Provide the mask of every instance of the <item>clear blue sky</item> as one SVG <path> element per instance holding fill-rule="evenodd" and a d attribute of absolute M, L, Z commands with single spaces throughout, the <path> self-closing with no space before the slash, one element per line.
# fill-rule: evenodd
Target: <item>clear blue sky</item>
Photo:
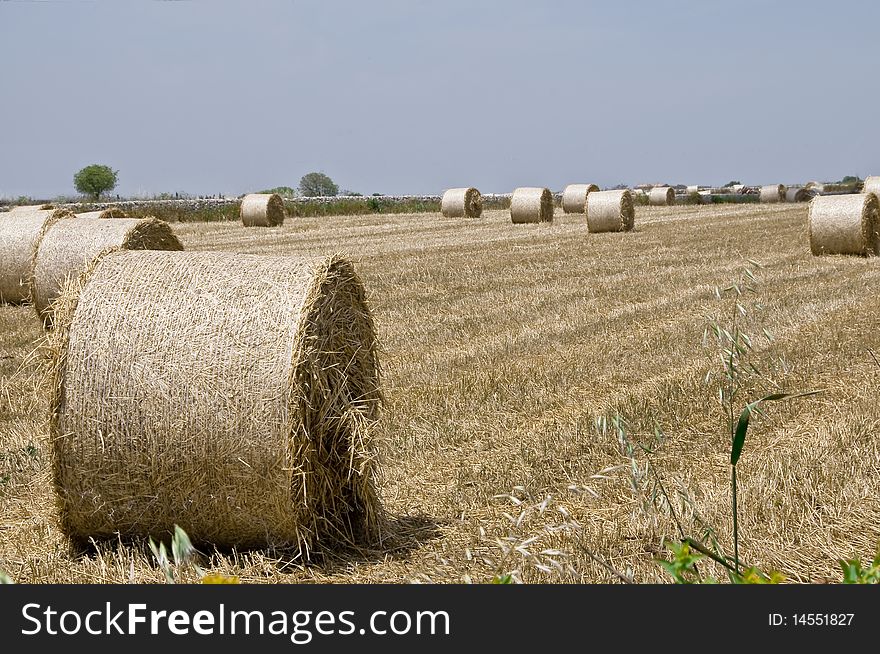
<path fill-rule="evenodd" d="M 330 0 L 43 2 L 0 0 L 0 196 L 73 194 L 72 173 L 89 163 L 105 163 L 120 171 L 120 194 L 171 192 L 236 194 L 278 185 L 296 186 L 304 172 L 323 170 L 342 187 L 365 193 L 437 193 L 450 186 L 473 185 L 485 192 L 508 192 L 520 185 L 562 187 L 569 182 L 721 184 L 735 178 L 749 184 L 838 179 L 846 174 L 880 174 L 880 75 L 880 2 L 843 0 L 835 2 L 673 0 L 600 2 L 553 1 L 401 1 L 346 2 Z"/>

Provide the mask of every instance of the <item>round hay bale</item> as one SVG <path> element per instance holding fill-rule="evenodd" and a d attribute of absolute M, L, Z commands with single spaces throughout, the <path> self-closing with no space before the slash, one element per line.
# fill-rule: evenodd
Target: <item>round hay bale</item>
<path fill-rule="evenodd" d="M 880 254 L 880 200 L 873 194 L 854 194 L 850 195 L 818 196 L 810 201 L 808 218 L 810 247 L 813 255 L 837 254 L 853 254 L 867 256 Z"/>
<path fill-rule="evenodd" d="M 298 547 L 305 557 L 319 545 L 375 539 L 384 519 L 373 484 L 377 463 L 372 433 L 381 402 L 375 328 L 360 279 L 350 261 L 337 256 L 318 259 L 211 252 L 114 251 L 103 255 L 59 298 L 55 328 L 49 342 L 54 359 L 50 393 L 53 474 L 62 530 L 76 544 L 120 534 L 125 538 L 161 535 L 179 524 L 194 541 L 224 547 Z"/>
<path fill-rule="evenodd" d="M 156 218 L 134 219 L 113 218 L 109 219 L 97 218 L 90 213 L 79 215 L 55 222 L 46 231 L 33 258 L 32 300 L 35 308 L 48 325 L 52 322 L 51 304 L 60 294 L 67 278 L 78 277 L 99 254 L 110 248 L 133 250 L 183 250 L 183 246 L 167 223 Z"/>
<path fill-rule="evenodd" d="M 785 202 L 789 203 L 802 202 L 807 202 L 813 197 L 813 193 L 805 188 L 795 188 L 787 188 L 785 192 Z"/>
<path fill-rule="evenodd" d="M 242 201 L 240 211 L 241 219 L 244 226 L 258 226 L 269 227 L 281 225 L 285 218 L 285 210 L 282 198 L 277 194 L 247 194 Z"/>
<path fill-rule="evenodd" d="M 78 213 L 74 214 L 78 217 L 83 218 L 87 217 L 92 218 L 110 219 L 113 218 L 128 218 L 128 214 L 118 207 L 108 207 L 106 209 L 88 212 Z"/>
<path fill-rule="evenodd" d="M 482 212 L 482 200 L 480 192 L 475 188 L 469 187 L 467 188 L 455 188 L 446 190 L 442 196 L 441 205 L 441 212 L 444 217 L 460 217 L 477 218 L 481 216 Z"/>
<path fill-rule="evenodd" d="M 574 213 L 579 214 L 586 213 L 586 207 L 587 197 L 589 193 L 599 191 L 599 187 L 595 184 L 570 184 L 564 188 L 562 199 L 562 207 L 565 214 Z"/>
<path fill-rule="evenodd" d="M 589 233 L 629 231 L 634 228 L 634 206 L 632 196 L 628 189 L 593 192 L 587 196 L 587 220 Z"/>
<path fill-rule="evenodd" d="M 549 189 L 537 187 L 521 187 L 514 190 L 510 203 L 510 213 L 513 224 L 551 222 L 553 218 L 554 208 L 553 196 Z"/>
<path fill-rule="evenodd" d="M 0 216 L 0 303 L 20 303 L 29 300 L 31 295 L 30 281 L 35 253 L 48 227 L 61 218 L 69 219 L 73 214 L 67 210 L 42 210 L 31 208 L 31 211 L 14 211 Z"/>
<path fill-rule="evenodd" d="M 780 183 L 775 185 L 765 185 L 760 188 L 760 194 L 759 198 L 761 203 L 776 203 L 785 202 L 786 187 Z"/>
<path fill-rule="evenodd" d="M 649 204 L 653 206 L 670 206 L 675 204 L 675 190 L 671 187 L 653 187 L 648 195 Z"/>
<path fill-rule="evenodd" d="M 863 193 L 872 193 L 876 195 L 880 200 L 880 176 L 867 176 L 864 182 L 863 189 Z"/>
<path fill-rule="evenodd" d="M 686 193 L 689 195 L 693 193 L 699 193 L 699 186 L 697 185 L 688 185 L 686 188 Z"/>

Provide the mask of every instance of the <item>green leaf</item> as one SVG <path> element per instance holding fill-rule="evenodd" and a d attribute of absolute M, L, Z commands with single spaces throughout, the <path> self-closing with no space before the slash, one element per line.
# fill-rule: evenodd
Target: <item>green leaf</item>
<path fill-rule="evenodd" d="M 4 571 L 0 569 L 0 585 L 10 585 L 15 584 L 11 577 Z"/>
<path fill-rule="evenodd" d="M 731 465 L 736 466 L 741 456 L 752 412 L 757 410 L 760 404 L 764 402 L 808 396 L 817 394 L 823 392 L 820 390 L 797 393 L 776 393 L 767 395 L 760 399 L 746 405 L 742 412 L 738 421 L 731 449 L 731 454 L 730 459 Z"/>

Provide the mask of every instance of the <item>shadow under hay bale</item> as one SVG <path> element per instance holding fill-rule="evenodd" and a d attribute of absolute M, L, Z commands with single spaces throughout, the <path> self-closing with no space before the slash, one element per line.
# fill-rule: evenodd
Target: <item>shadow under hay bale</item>
<path fill-rule="evenodd" d="M 66 210 L 43 210 L 32 208 L 27 211 L 16 211 L 0 216 L 0 303 L 22 303 L 31 299 L 31 282 L 33 261 L 37 249 L 48 228 L 60 219 L 69 219 L 74 215 Z"/>
<path fill-rule="evenodd" d="M 669 187 L 656 187 L 651 189 L 648 195 L 649 204 L 653 206 L 671 206 L 675 204 L 675 192 L 673 188 Z"/>
<path fill-rule="evenodd" d="M 775 185 L 765 185 L 760 188 L 759 198 L 761 203 L 778 203 L 785 202 L 786 187 L 780 183 Z"/>
<path fill-rule="evenodd" d="M 553 222 L 554 204 L 553 196 L 549 189 L 537 187 L 521 187 L 514 190 L 510 204 L 510 212 L 512 223 L 517 224 L 547 222 Z"/>
<path fill-rule="evenodd" d="M 628 189 L 593 192 L 587 196 L 587 217 L 588 231 L 592 233 L 630 231 L 634 226 L 634 207 L 632 195 Z"/>
<path fill-rule="evenodd" d="M 71 277 L 78 277 L 93 259 L 109 248 L 132 250 L 159 250 L 182 251 L 183 246 L 167 223 L 154 218 L 138 219 L 115 218 L 109 219 L 96 217 L 102 211 L 77 215 L 55 223 L 49 227 L 40 242 L 33 259 L 32 298 L 35 309 L 48 326 L 52 321 L 52 303 L 60 294 L 66 280 Z"/>
<path fill-rule="evenodd" d="M 277 194 L 248 194 L 241 200 L 240 215 L 243 225 L 249 227 L 257 226 L 270 227 L 282 225 L 285 218 L 285 208 L 281 196 Z"/>
<path fill-rule="evenodd" d="M 810 247 L 813 255 L 848 254 L 867 256 L 880 254 L 880 200 L 873 194 L 850 194 L 852 195 L 817 196 L 810 202 L 808 220 Z"/>
<path fill-rule="evenodd" d="M 445 191 L 441 200 L 441 214 L 446 217 L 460 217 L 477 218 L 481 216 L 482 212 L 482 200 L 480 192 L 475 188 L 469 187 L 467 188 L 455 188 Z"/>
<path fill-rule="evenodd" d="M 222 547 L 293 547 L 304 555 L 341 543 L 375 542 L 384 523 L 373 483 L 377 465 L 373 434 L 381 402 L 375 328 L 360 279 L 349 260 L 336 256 L 317 259 L 207 252 L 117 251 L 102 255 L 88 272 L 69 286 L 56 304 L 56 327 L 49 340 L 54 366 L 50 381 L 53 472 L 63 532 L 76 544 L 120 534 L 127 538 L 169 532 L 178 523 L 194 541 Z"/>
<path fill-rule="evenodd" d="M 562 197 L 562 204 L 563 212 L 567 214 L 582 214 L 586 212 L 586 207 L 587 197 L 589 193 L 599 191 L 599 187 L 595 184 L 571 184 L 565 187 Z"/>

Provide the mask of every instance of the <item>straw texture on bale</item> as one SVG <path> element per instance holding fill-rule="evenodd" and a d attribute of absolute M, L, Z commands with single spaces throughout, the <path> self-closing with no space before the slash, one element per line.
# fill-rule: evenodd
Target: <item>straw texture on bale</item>
<path fill-rule="evenodd" d="M 54 364 L 50 381 L 52 464 L 62 530 L 75 544 L 119 534 L 125 538 L 163 535 L 178 523 L 195 541 L 225 547 L 297 547 L 302 554 L 343 542 L 360 542 L 378 537 L 384 519 L 373 484 L 377 465 L 372 433 L 381 403 L 375 329 L 362 284 L 350 261 L 337 256 L 316 259 L 209 252 L 114 251 L 99 257 L 77 282 L 69 284 L 57 304 L 56 327 L 49 340 Z"/>
<path fill-rule="evenodd" d="M 39 205 L 23 205 L 14 207 L 9 210 L 10 213 L 15 212 L 31 212 L 37 210 L 51 210 L 56 209 L 54 205 L 50 203 Z"/>
<path fill-rule="evenodd" d="M 241 219 L 244 226 L 254 226 L 271 227 L 283 224 L 285 216 L 285 210 L 282 198 L 277 194 L 247 194 L 242 201 L 240 211 Z"/>
<path fill-rule="evenodd" d="M 780 183 L 778 185 L 765 185 L 760 188 L 760 194 L 759 198 L 761 203 L 774 203 L 785 202 L 786 187 Z"/>
<path fill-rule="evenodd" d="M 455 188 L 446 190 L 442 196 L 441 205 L 441 212 L 444 217 L 460 217 L 477 218 L 481 216 L 482 212 L 482 200 L 480 192 L 475 188 L 470 187 L 468 188 Z"/>
<path fill-rule="evenodd" d="M 796 202 L 806 202 L 810 200 L 813 195 L 810 191 L 805 188 L 787 188 L 785 194 L 785 202 L 795 203 Z"/>
<path fill-rule="evenodd" d="M 41 210 L 33 208 L 29 211 L 16 211 L 0 216 L 0 303 L 20 303 L 30 299 L 32 267 L 35 253 L 48 228 L 62 218 L 69 219 L 73 214 L 66 210 Z"/>
<path fill-rule="evenodd" d="M 651 189 L 650 193 L 648 195 L 649 204 L 655 206 L 669 206 L 675 204 L 675 193 L 673 188 L 669 187 L 656 187 Z"/>
<path fill-rule="evenodd" d="M 864 182 L 863 189 L 863 193 L 872 193 L 876 195 L 880 201 L 880 176 L 867 176 Z"/>
<path fill-rule="evenodd" d="M 90 214 L 81 214 L 55 223 L 48 228 L 37 249 L 33 261 L 32 300 L 36 310 L 47 322 L 51 322 L 51 304 L 60 294 L 66 280 L 71 277 L 78 277 L 93 259 L 107 249 L 116 248 L 131 250 L 183 250 L 183 246 L 166 222 L 154 218 L 136 219 L 126 219 L 122 218 L 106 219 L 95 217 Z"/>
<path fill-rule="evenodd" d="M 553 196 L 549 189 L 537 187 L 521 187 L 514 190 L 511 198 L 510 209 L 511 221 L 516 224 L 528 223 L 551 222 L 553 218 L 554 208 Z"/>
<path fill-rule="evenodd" d="M 586 207 L 587 195 L 592 192 L 599 191 L 599 187 L 595 184 L 570 184 L 564 189 L 562 199 L 562 206 L 564 213 L 586 213 Z"/>
<path fill-rule="evenodd" d="M 834 254 L 852 254 L 866 256 L 880 254 L 880 200 L 873 194 L 852 194 L 853 195 L 817 196 L 811 201 L 808 215 L 809 235 L 811 251 L 813 255 Z"/>
<path fill-rule="evenodd" d="M 592 233 L 601 232 L 615 232 L 632 230 L 634 226 L 634 207 L 631 192 L 625 189 L 594 192 L 587 195 L 587 217 L 588 231 Z"/>

